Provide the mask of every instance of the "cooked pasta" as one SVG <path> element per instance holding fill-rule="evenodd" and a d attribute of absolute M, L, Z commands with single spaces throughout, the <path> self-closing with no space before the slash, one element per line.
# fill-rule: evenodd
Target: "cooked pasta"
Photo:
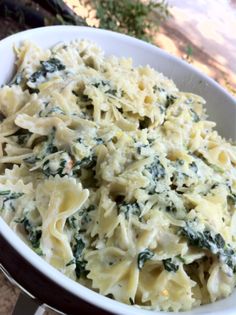
<path fill-rule="evenodd" d="M 151 309 L 169 311 L 182 311 L 226 297 L 232 292 L 236 282 L 236 145 L 222 138 L 214 129 L 215 123 L 208 120 L 204 107 L 205 101 L 200 96 L 179 91 L 173 82 L 150 67 L 133 67 L 131 59 L 104 56 L 103 51 L 93 43 L 85 40 L 58 45 L 49 50 L 44 50 L 29 42 L 25 42 L 15 48 L 17 73 L 11 82 L 0 88 L 0 111 L 1 115 L 0 132 L 0 215 L 20 237 L 38 254 L 63 273 L 86 286 L 104 295 L 125 303 Z"/>

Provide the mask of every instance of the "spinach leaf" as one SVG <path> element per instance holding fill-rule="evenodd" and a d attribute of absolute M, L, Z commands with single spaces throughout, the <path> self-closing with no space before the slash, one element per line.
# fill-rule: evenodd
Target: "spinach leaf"
<path fill-rule="evenodd" d="M 162 260 L 165 270 L 167 270 L 169 272 L 177 272 L 179 268 L 179 266 L 173 263 L 171 258 L 166 259 Z"/>
<path fill-rule="evenodd" d="M 40 61 L 42 70 L 45 73 L 52 73 L 58 71 L 63 70 L 65 69 L 65 65 L 63 65 L 59 59 L 55 58 L 50 58 L 50 59 L 46 61 Z"/>
<path fill-rule="evenodd" d="M 73 252 L 75 259 L 76 268 L 75 269 L 76 275 L 79 279 L 82 276 L 86 276 L 88 272 L 85 268 L 86 268 L 87 261 L 84 260 L 82 256 L 82 253 L 85 247 L 85 244 L 83 240 L 78 236 L 76 237 L 75 238 L 75 244 L 73 248 Z"/>
<path fill-rule="evenodd" d="M 74 165 L 73 168 L 73 173 L 75 173 L 81 169 L 82 168 L 88 169 L 92 169 L 96 166 L 97 158 L 95 155 L 91 155 L 87 157 L 86 157 L 81 160 L 77 160 Z"/>
<path fill-rule="evenodd" d="M 37 71 L 35 72 L 30 76 L 29 81 L 33 83 L 37 82 L 38 79 L 42 76 L 43 76 L 43 72 L 41 71 Z"/>
<path fill-rule="evenodd" d="M 9 190 L 3 190 L 5 191 L 0 191 L 0 196 L 3 196 L 8 195 L 12 192 Z"/>
<path fill-rule="evenodd" d="M 71 215 L 73 216 L 68 217 L 66 221 L 67 226 L 72 229 L 76 229 L 76 221 L 77 221 L 75 216 Z"/>
<path fill-rule="evenodd" d="M 49 60 L 45 61 L 40 61 L 41 67 L 40 65 L 40 69 L 32 74 L 29 79 L 30 82 L 35 83 L 39 80 L 40 77 L 44 77 L 48 74 L 46 73 L 51 73 L 65 69 L 65 67 L 58 58 L 50 58 Z"/>
<path fill-rule="evenodd" d="M 77 278 L 79 278 L 83 276 L 86 277 L 88 273 L 88 271 L 86 269 L 87 261 L 83 259 L 81 260 L 76 260 L 76 268 L 75 270 Z"/>
<path fill-rule="evenodd" d="M 164 178 L 166 173 L 165 170 L 164 166 L 161 163 L 158 157 L 159 156 L 155 156 L 153 163 L 152 163 L 148 166 L 146 168 L 151 175 L 154 181 L 158 181 L 159 179 Z"/>
<path fill-rule="evenodd" d="M 212 254 L 217 256 L 221 263 L 227 264 L 231 268 L 234 273 L 236 272 L 236 253 L 228 243 L 227 245 L 224 239 L 220 233 L 215 233 L 209 230 L 204 230 L 203 232 L 197 231 L 194 225 L 195 222 L 189 221 L 181 230 L 181 234 L 187 238 L 190 245 L 198 247 L 204 249 L 209 250 Z"/>
<path fill-rule="evenodd" d="M 130 215 L 135 215 L 139 217 L 141 214 L 141 209 L 138 203 L 136 202 L 131 203 L 123 202 L 120 204 L 118 204 L 118 213 L 123 213 L 125 217 L 125 218 L 127 221 L 130 217 Z"/>
<path fill-rule="evenodd" d="M 0 196 L 6 196 L 3 198 L 2 209 L 6 208 L 5 207 L 6 202 L 8 202 L 8 201 L 17 199 L 24 195 L 24 193 L 21 193 L 11 192 L 11 190 L 7 190 L 3 191 L 0 191 Z M 15 210 L 14 206 L 10 203 L 10 207 L 14 212 Z"/>
<path fill-rule="evenodd" d="M 105 87 L 104 93 L 107 94 L 114 95 L 112 96 L 117 96 L 118 91 L 116 90 L 118 89 L 112 88 L 110 81 L 102 80 L 99 81 L 91 84 L 93 85 L 93 86 L 97 88 L 101 87 Z"/>
<path fill-rule="evenodd" d="M 67 163 L 68 162 L 64 159 L 60 159 L 59 164 L 60 165 L 56 168 L 52 167 L 50 163 L 50 159 L 48 159 L 43 163 L 42 167 L 42 171 L 44 175 L 48 177 L 50 176 L 54 176 L 59 175 L 61 177 L 62 177 L 68 174 L 66 172 L 65 170 L 65 167 Z"/>
<path fill-rule="evenodd" d="M 41 228 L 42 227 L 38 227 L 34 226 L 33 225 L 27 217 L 25 216 L 24 218 L 19 220 L 15 220 L 16 224 L 17 223 L 23 224 L 26 234 L 27 233 L 29 241 L 30 241 L 32 246 L 34 249 L 38 249 L 40 245 L 40 241 L 42 233 Z"/>
<path fill-rule="evenodd" d="M 185 228 L 184 226 L 182 229 L 182 235 L 183 235 L 188 238 L 189 244 L 195 246 L 202 248 L 207 249 L 213 252 L 215 252 L 216 248 L 216 243 L 219 244 L 215 239 L 216 235 L 215 237 L 212 231 L 206 230 L 202 232 L 195 230 L 191 222 L 186 222 Z"/>
<path fill-rule="evenodd" d="M 37 228 L 33 226 L 27 218 L 26 219 L 25 217 L 23 222 L 25 230 L 28 234 L 28 236 L 29 240 L 34 248 L 38 248 L 40 244 L 40 240 L 42 233 L 41 229 L 37 229 Z"/>
<path fill-rule="evenodd" d="M 84 247 L 85 249 L 85 244 L 83 240 L 82 239 L 82 238 L 77 237 L 76 239 L 76 243 L 73 249 L 73 251 L 75 259 L 79 259 L 81 257 Z"/>
<path fill-rule="evenodd" d="M 148 249 L 145 249 L 145 250 L 139 253 L 138 255 L 137 262 L 138 268 L 140 271 L 143 267 L 146 261 L 151 259 L 154 255 L 154 253 Z"/>
<path fill-rule="evenodd" d="M 165 106 L 167 109 L 170 105 L 174 104 L 174 103 L 177 98 L 178 97 L 176 97 L 172 95 L 167 95 Z"/>
<path fill-rule="evenodd" d="M 3 200 L 3 204 L 4 203 L 10 200 L 17 199 L 24 195 L 24 193 L 19 193 L 13 192 L 9 194 L 8 197 L 7 197 Z"/>
<path fill-rule="evenodd" d="M 97 145 L 105 143 L 103 142 L 105 141 L 101 138 L 96 138 L 95 140 Z"/>
<path fill-rule="evenodd" d="M 142 144 L 138 146 L 137 149 L 137 153 L 141 155 L 145 155 L 143 154 L 144 152 L 143 151 L 145 150 L 142 150 L 149 147 L 149 145 L 146 145 Z"/>
<path fill-rule="evenodd" d="M 79 216 L 81 216 L 81 227 L 80 231 L 81 233 L 86 231 L 86 226 L 90 221 L 91 223 L 91 218 L 89 214 L 89 212 L 93 211 L 95 210 L 95 206 L 93 205 L 89 205 L 88 207 L 83 209 L 79 212 Z"/>

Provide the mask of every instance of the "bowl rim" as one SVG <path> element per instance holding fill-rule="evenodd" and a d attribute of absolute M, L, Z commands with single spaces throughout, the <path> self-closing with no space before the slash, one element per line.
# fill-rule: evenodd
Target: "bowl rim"
<path fill-rule="evenodd" d="M 70 292 L 89 303 L 113 313 L 115 309 L 116 314 L 135 314 L 139 315 L 143 314 L 153 314 L 153 311 L 137 308 L 108 298 L 88 288 L 69 278 L 50 265 L 40 257 L 14 233 L 0 216 L 0 235 L 15 249 L 18 254 L 26 259 L 35 269 L 39 270 L 51 280 L 63 287 Z M 66 26 L 50 26 L 37 28 L 28 30 L 14 34 L 0 41 L 0 47 L 14 42 L 18 42 L 28 35 L 33 35 L 36 37 L 43 32 L 45 34 L 63 31 L 73 31 L 77 29 L 87 34 L 87 32 L 108 34 L 114 38 L 117 38 L 125 42 L 133 43 L 138 47 L 142 46 L 168 59 L 171 59 L 189 69 L 191 73 L 196 73 L 204 79 L 207 82 L 214 86 L 229 98 L 230 102 L 236 104 L 235 98 L 226 91 L 226 89 L 221 86 L 215 81 L 191 65 L 177 57 L 172 55 L 165 51 L 151 44 L 129 36 L 107 30 L 81 26 Z M 160 314 L 164 315 L 171 314 L 168 312 L 162 312 Z M 191 315 L 192 311 L 183 313 L 186 315 Z M 225 314 L 224 312 L 218 311 L 217 315 Z M 231 310 L 227 310 L 227 315 L 231 314 Z M 78 38 L 82 35 L 78 33 Z M 6 238 L 9 234 L 10 237 Z M 174 312 L 173 315 L 178 313 Z"/>

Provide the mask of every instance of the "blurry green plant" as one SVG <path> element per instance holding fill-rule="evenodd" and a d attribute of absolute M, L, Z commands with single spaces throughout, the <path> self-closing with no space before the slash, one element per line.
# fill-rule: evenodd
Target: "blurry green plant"
<path fill-rule="evenodd" d="M 191 44 L 187 44 L 186 48 L 185 49 L 185 54 L 183 58 L 189 63 L 192 63 L 193 61 L 193 48 Z"/>
<path fill-rule="evenodd" d="M 168 4 L 165 0 L 157 1 L 146 1 L 146 2 L 135 0 L 92 0 L 92 4 L 96 11 L 96 16 L 99 20 L 99 27 L 127 34 L 144 40 L 151 41 L 153 37 L 154 32 L 158 30 L 158 28 L 162 22 L 166 20 L 170 15 Z"/>

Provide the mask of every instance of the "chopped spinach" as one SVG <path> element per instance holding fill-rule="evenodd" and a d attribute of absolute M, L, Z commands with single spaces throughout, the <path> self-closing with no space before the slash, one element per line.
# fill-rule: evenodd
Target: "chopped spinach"
<path fill-rule="evenodd" d="M 56 146 L 54 144 L 56 131 L 56 127 L 52 127 L 52 130 L 49 136 L 48 135 L 48 139 L 46 143 L 45 142 L 46 148 L 44 157 L 45 156 L 47 156 L 49 154 L 56 153 L 58 150 Z"/>
<path fill-rule="evenodd" d="M 95 140 L 97 145 L 105 143 L 103 142 L 105 141 L 101 138 L 96 138 Z"/>
<path fill-rule="evenodd" d="M 23 222 L 25 230 L 28 234 L 28 236 L 29 240 L 34 248 L 38 248 L 40 244 L 40 240 L 42 233 L 41 229 L 37 229 L 37 228 L 32 226 L 32 225 L 26 217 Z"/>
<path fill-rule="evenodd" d="M 72 215 L 73 216 L 68 217 L 66 221 L 66 223 L 69 228 L 76 229 L 76 217 Z"/>
<path fill-rule="evenodd" d="M 59 59 L 55 58 L 50 58 L 49 60 L 45 61 L 41 61 L 40 64 L 41 62 L 42 71 L 44 71 L 46 73 L 52 73 L 56 71 L 64 70 L 65 69 L 65 65 L 63 65 Z"/>
<path fill-rule="evenodd" d="M 161 92 L 165 92 L 166 90 L 164 88 L 160 87 L 155 84 L 153 87 L 153 90 L 155 94 L 157 91 Z"/>
<path fill-rule="evenodd" d="M 41 229 L 40 227 L 36 227 L 32 225 L 32 224 L 26 216 L 22 219 L 14 222 L 18 223 L 23 224 L 25 230 L 28 236 L 28 238 L 31 243 L 32 247 L 36 249 L 39 248 L 40 244 L 40 240 L 42 233 Z"/>
<path fill-rule="evenodd" d="M 139 253 L 137 259 L 137 263 L 139 271 L 140 270 L 142 269 L 146 261 L 151 259 L 154 255 L 154 253 L 148 249 L 145 249 L 145 250 Z"/>
<path fill-rule="evenodd" d="M 79 259 L 81 257 L 84 247 L 85 249 L 85 244 L 83 240 L 81 239 L 83 238 L 78 237 L 77 236 L 75 240 L 76 242 L 76 243 L 73 249 L 73 253 L 75 257 L 75 259 Z"/>
<path fill-rule="evenodd" d="M 38 79 L 42 76 L 43 76 L 43 72 L 41 71 L 37 71 L 35 72 L 30 76 L 29 81 L 33 83 L 37 82 Z"/>
<path fill-rule="evenodd" d="M 215 236 L 208 230 L 206 230 L 202 232 L 200 232 L 195 229 L 194 228 L 192 222 L 186 222 L 186 223 L 185 227 L 182 228 L 181 233 L 184 236 L 188 238 L 188 241 L 190 245 L 196 246 L 202 248 L 208 249 L 214 251 L 215 251 L 215 239 L 214 241 Z"/>
<path fill-rule="evenodd" d="M 3 202 L 6 202 L 10 200 L 17 199 L 24 195 L 24 193 L 19 193 L 13 192 L 9 194 L 8 197 L 5 198 Z"/>
<path fill-rule="evenodd" d="M 77 278 L 79 278 L 83 276 L 84 276 L 85 278 L 88 273 L 88 271 L 86 269 L 87 261 L 83 259 L 81 260 L 76 260 L 76 268 L 75 270 Z"/>
<path fill-rule="evenodd" d="M 192 171 L 197 174 L 198 170 L 198 168 L 195 162 L 194 161 L 190 163 L 189 166 Z"/>
<path fill-rule="evenodd" d="M 42 75 L 44 77 L 48 74 L 46 73 L 51 73 L 65 69 L 65 67 L 58 58 L 50 58 L 49 60 L 45 61 L 40 61 L 40 65 L 41 65 L 39 70 L 35 72 L 30 76 L 29 81 L 33 83 L 37 82 L 38 80 Z"/>
<path fill-rule="evenodd" d="M 150 174 L 151 174 L 154 181 L 158 181 L 159 179 L 164 178 L 166 173 L 165 170 L 164 166 L 161 163 L 158 156 L 155 156 L 154 161 L 148 166 L 146 168 Z"/>
<path fill-rule="evenodd" d="M 74 258 L 70 260 L 65 266 L 67 267 L 76 263 Z"/>
<path fill-rule="evenodd" d="M 165 270 L 169 272 L 177 272 L 179 268 L 179 266 L 174 263 L 173 263 L 171 258 L 166 259 L 162 260 Z"/>
<path fill-rule="evenodd" d="M 80 232 L 82 233 L 86 231 L 86 225 L 92 220 L 89 214 L 89 212 L 93 211 L 95 210 L 95 206 L 93 205 L 89 205 L 89 206 L 83 209 L 79 212 L 79 216 L 81 217 L 80 226 L 81 224 Z"/>
<path fill-rule="evenodd" d="M 37 162 L 38 161 L 42 160 L 50 154 L 58 152 L 58 150 L 55 144 L 54 143 L 55 141 L 56 127 L 52 127 L 51 133 L 48 135 L 46 141 L 42 142 L 42 147 L 40 151 L 37 156 L 33 155 L 23 160 L 27 163 L 32 164 L 33 164 Z"/>
<path fill-rule="evenodd" d="M 217 247 L 220 248 L 224 248 L 225 246 L 225 242 L 222 236 L 220 235 L 222 234 L 217 233 L 215 236 L 214 242 L 215 241 Z"/>
<path fill-rule="evenodd" d="M 96 165 L 97 157 L 94 155 L 89 155 L 91 156 L 86 157 L 81 160 L 77 160 L 74 165 L 73 168 L 73 173 L 75 173 L 82 168 L 87 169 L 93 169 Z"/>
<path fill-rule="evenodd" d="M 4 191 L 0 191 L 0 196 L 3 196 L 8 195 L 12 192 L 10 190 L 6 190 Z"/>
<path fill-rule="evenodd" d="M 141 214 L 141 209 L 138 203 L 136 202 L 131 203 L 123 202 L 120 204 L 118 204 L 118 213 L 123 213 L 125 217 L 125 218 L 127 221 L 130 217 L 130 215 L 134 215 L 139 217 Z"/>
<path fill-rule="evenodd" d="M 166 100 L 165 106 L 167 109 L 170 105 L 174 104 L 174 103 L 177 98 L 176 96 L 171 95 L 167 95 Z"/>
<path fill-rule="evenodd" d="M 73 247 L 73 254 L 75 258 L 76 269 L 75 267 L 76 276 L 79 278 L 82 276 L 86 276 L 88 272 L 87 272 L 85 268 L 86 268 L 87 261 L 84 260 L 82 256 L 82 253 L 85 247 L 85 244 L 83 240 L 78 236 L 76 237 L 75 238 L 75 244 Z"/>
<path fill-rule="evenodd" d="M 200 120 L 200 118 L 196 112 L 191 108 L 190 107 L 190 111 L 192 118 L 192 120 L 195 122 L 199 122 Z"/>
<path fill-rule="evenodd" d="M 0 191 L 0 196 L 5 196 L 5 198 L 3 198 L 2 209 L 6 208 L 5 207 L 6 202 L 8 202 L 8 201 L 17 199 L 24 195 L 24 193 L 21 193 L 11 192 L 11 190 L 7 190 L 3 191 Z M 10 203 L 10 205 L 9 205 L 12 210 L 15 211 L 15 210 L 14 206 Z"/>
<path fill-rule="evenodd" d="M 90 205 L 82 211 L 87 212 L 94 211 L 95 210 L 95 206 L 94 205 Z"/>
<path fill-rule="evenodd" d="M 222 263 L 227 264 L 231 268 L 233 272 L 236 272 L 236 254 L 229 244 L 226 244 L 224 239 L 221 234 L 217 233 L 217 234 L 209 230 L 205 230 L 202 232 L 196 230 L 192 221 L 186 222 L 186 226 L 181 229 L 181 234 L 187 238 L 190 245 L 198 247 L 204 249 L 209 250 L 212 254 L 216 255 Z"/>
<path fill-rule="evenodd" d="M 47 159 L 43 164 L 42 167 L 42 171 L 44 175 L 48 177 L 50 176 L 54 176 L 59 175 L 61 177 L 62 177 L 68 174 L 65 171 L 65 167 L 67 163 L 68 162 L 64 159 L 60 159 L 59 165 L 58 168 L 51 167 L 50 160 L 51 159 Z"/>
<path fill-rule="evenodd" d="M 111 87 L 111 85 L 110 81 L 101 80 L 99 81 L 91 84 L 93 85 L 93 86 L 97 88 L 101 87 L 105 87 L 108 88 L 104 90 L 105 95 L 106 94 L 109 94 L 115 96 L 117 96 L 118 91 L 117 90 L 117 89 Z"/>
<path fill-rule="evenodd" d="M 143 153 L 143 151 L 142 153 L 143 149 L 150 147 L 147 145 L 142 144 L 138 146 L 137 149 L 138 154 L 142 155 Z"/>

